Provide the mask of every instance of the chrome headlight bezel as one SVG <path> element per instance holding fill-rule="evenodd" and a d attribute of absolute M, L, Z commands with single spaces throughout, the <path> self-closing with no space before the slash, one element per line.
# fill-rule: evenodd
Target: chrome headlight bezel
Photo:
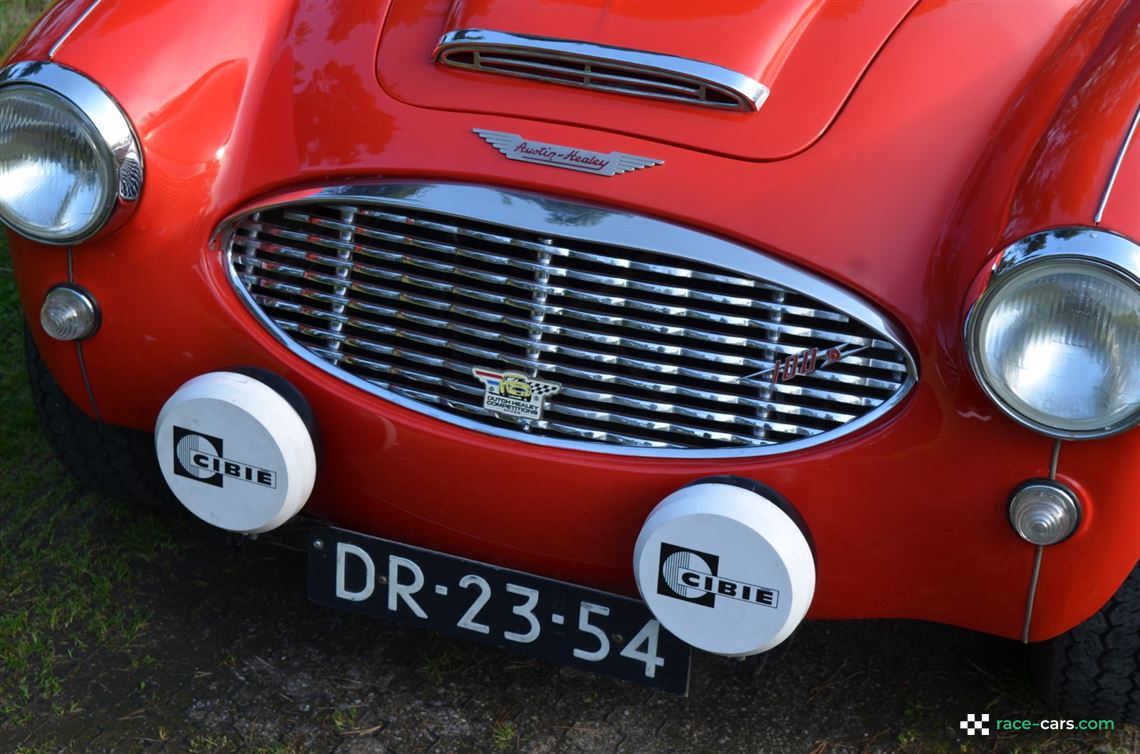
<path fill-rule="evenodd" d="M 1003 412 L 1022 425 L 1054 438 L 1075 440 L 1106 437 L 1126 431 L 1140 424 L 1140 405 L 1121 418 L 1091 429 L 1066 427 L 1063 420 L 1050 424 L 1028 415 L 1014 407 L 991 382 L 983 365 L 983 340 L 981 330 L 985 323 L 985 316 L 1002 293 L 1028 273 L 1040 271 L 1043 267 L 1064 264 L 1084 266 L 1092 273 L 1111 276 L 1134 289 L 1140 298 L 1140 245 L 1120 235 L 1099 229 L 1083 227 L 1066 227 L 1033 234 L 1014 243 L 1002 251 L 981 294 L 970 308 L 965 321 L 965 347 L 971 368 L 978 383 L 986 394 Z"/>
<path fill-rule="evenodd" d="M 99 160 L 105 163 L 108 184 L 100 208 L 85 225 L 71 232 L 57 234 L 39 233 L 21 226 L 17 218 L 7 217 L 8 225 L 18 233 L 38 242 L 53 245 L 70 245 L 83 242 L 110 233 L 122 225 L 135 209 L 141 195 L 144 176 L 144 164 L 140 142 L 125 112 L 103 88 L 79 72 L 52 62 L 35 61 L 17 63 L 0 69 L 0 91 L 7 87 L 40 88 L 63 100 L 69 117 L 77 118 L 99 150 Z"/>

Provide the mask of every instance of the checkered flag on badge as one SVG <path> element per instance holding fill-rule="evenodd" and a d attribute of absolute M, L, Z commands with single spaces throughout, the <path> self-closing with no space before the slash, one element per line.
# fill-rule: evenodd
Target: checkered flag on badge
<path fill-rule="evenodd" d="M 549 394 L 553 394 L 559 392 L 562 387 L 558 384 L 542 382 L 527 379 L 527 383 L 531 389 L 534 396 L 541 396 Z"/>
<path fill-rule="evenodd" d="M 988 725 L 990 718 L 989 713 L 982 713 L 979 717 L 971 713 L 967 715 L 966 719 L 960 722 L 960 728 L 966 731 L 967 735 L 971 736 L 978 735 L 987 736 L 991 733 Z"/>

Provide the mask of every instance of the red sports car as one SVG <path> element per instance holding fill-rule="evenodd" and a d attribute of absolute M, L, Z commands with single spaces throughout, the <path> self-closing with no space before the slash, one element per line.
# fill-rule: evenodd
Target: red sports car
<path fill-rule="evenodd" d="M 157 1 L 137 3 L 61 0 L 13 47 L 0 73 L 0 204 L 28 325 L 28 364 L 46 429 L 64 462 L 83 480 L 117 494 L 179 502 L 207 523 L 239 534 L 301 538 L 308 552 L 310 597 L 329 606 L 402 620 L 673 691 L 687 689 L 690 648 L 739 657 L 772 649 L 807 618 L 910 618 L 944 622 L 1027 642 L 1046 699 L 1120 720 L 1140 721 L 1140 431 L 1140 54 L 1140 2 L 973 3 L 932 0 L 711 0 L 697 4 L 634 0 Z"/>

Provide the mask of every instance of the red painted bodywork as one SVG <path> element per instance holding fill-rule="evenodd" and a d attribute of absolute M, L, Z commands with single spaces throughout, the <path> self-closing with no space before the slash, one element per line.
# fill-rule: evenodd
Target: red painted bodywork
<path fill-rule="evenodd" d="M 321 429 L 324 453 L 309 511 L 348 528 L 571 581 L 632 593 L 632 547 L 644 517 L 663 496 L 698 477 L 729 473 L 754 478 L 778 490 L 800 510 L 816 541 L 819 581 L 810 618 L 900 617 L 935 620 L 1007 636 L 1020 636 L 1034 553 L 1005 519 L 1008 495 L 1024 479 L 1047 476 L 1053 441 L 1005 418 L 974 382 L 962 348 L 962 323 L 977 281 L 1000 248 L 1028 232 L 1064 225 L 1090 225 L 1138 99 L 1140 4 L 1112 0 L 1063 3 L 797 3 L 795 14 L 774 4 L 715 2 L 703 21 L 688 4 L 567 0 L 561 3 L 441 2 L 308 3 L 157 0 L 138 6 L 102 2 L 63 45 L 54 59 L 99 81 L 129 113 L 143 143 L 148 174 L 138 212 L 115 234 L 72 249 L 72 276 L 102 304 L 103 328 L 81 346 L 96 406 L 87 397 L 74 348 L 36 337 L 50 368 L 72 399 L 105 421 L 151 430 L 161 404 L 184 380 L 238 364 L 263 367 L 283 375 L 307 396 Z M 733 238 L 830 278 L 868 298 L 906 333 L 920 368 L 920 382 L 900 407 L 868 428 L 820 447 L 772 457 L 713 461 L 639 459 L 543 448 L 468 431 L 369 396 L 296 359 L 259 326 L 233 293 L 209 239 L 223 217 L 280 192 L 327 183 L 386 179 L 454 180 L 518 188 L 621 207 Z M 760 74 L 774 71 L 772 99 L 759 114 L 712 112 L 501 77 L 441 70 L 429 59 L 439 35 L 459 22 L 556 35 L 552 17 L 585 36 L 597 24 L 601 41 L 646 47 L 659 34 L 660 49 L 729 62 L 747 53 L 739 22 L 723 9 L 752 7 L 803 32 L 781 59 L 778 44 L 753 48 Z M 1062 447 L 1058 476 L 1080 492 L 1086 516 L 1073 538 L 1045 552 L 1031 636 L 1046 640 L 1084 620 L 1106 602 L 1138 560 L 1140 431 Z M 665 166 L 608 179 L 506 160 L 470 132 L 473 127 L 521 133 L 532 140 L 663 158 Z M 12 252 L 24 307 L 35 313 L 47 287 L 67 279 L 69 251 L 13 238 Z M 1101 226 L 1140 238 L 1140 148 L 1131 149 Z M 62 27 L 46 21 L 10 54 L 12 60 L 43 59 Z M 74 19 L 89 3 L 65 0 L 52 14 Z"/>
<path fill-rule="evenodd" d="M 666 4 L 629 1 L 606 4 L 607 12 L 599 13 L 600 2 L 546 3 L 538 14 L 526 0 L 459 2 L 447 16 L 448 1 L 396 0 L 388 13 L 377 63 L 378 77 L 385 91 L 403 102 L 441 109 L 514 116 L 618 132 L 747 159 L 779 159 L 806 148 L 823 133 L 885 41 L 915 4 L 914 0 L 880 0 L 864 4 L 857 14 L 850 3 L 805 0 L 759 3 L 742 0 Z M 613 46 L 641 49 L 713 63 L 749 75 L 769 87 L 771 93 L 761 110 L 751 117 L 679 104 L 657 103 L 650 118 L 640 100 L 545 85 L 527 85 L 525 97 L 512 79 L 437 66 L 423 51 L 433 49 L 440 36 L 442 31 L 473 28 L 539 36 L 589 40 Z"/>

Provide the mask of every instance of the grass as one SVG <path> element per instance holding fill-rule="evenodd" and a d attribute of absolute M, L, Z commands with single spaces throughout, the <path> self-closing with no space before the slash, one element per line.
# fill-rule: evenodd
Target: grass
<path fill-rule="evenodd" d="M 421 671 L 430 680 L 432 684 L 437 686 L 442 684 L 463 668 L 465 655 L 462 647 L 458 646 L 452 641 L 438 635 L 433 634 L 426 641 L 422 662 Z"/>
<path fill-rule="evenodd" d="M 0 714 L 0 729 L 27 722 L 34 706 L 52 701 L 61 691 L 66 675 L 102 644 L 127 649 L 149 620 L 146 608 L 131 604 L 130 592 L 137 570 L 174 548 L 168 523 L 155 515 L 106 498 L 82 493 L 58 466 L 44 440 L 32 403 L 22 360 L 23 327 L 5 242 L 0 240 L 0 427 L 0 539 Z"/>
<path fill-rule="evenodd" d="M 147 623 L 148 613 L 127 600 L 136 570 L 173 547 L 167 524 L 154 516 L 96 496 L 83 494 L 58 467 L 42 435 L 31 400 L 23 362 L 23 323 L 12 277 L 6 239 L 0 238 L 0 428 L 0 602 L 0 730 L 24 724 L 38 708 L 50 714 L 66 714 L 69 706 L 52 701 L 59 696 L 67 678 L 97 647 L 106 643 L 127 648 Z M 6 0 L 0 4 L 0 50 L 6 50 L 48 3 L 43 0 Z M 113 530 L 116 537 L 99 536 Z"/>
<path fill-rule="evenodd" d="M 334 709 L 332 718 L 335 730 L 339 733 L 343 734 L 358 729 L 359 725 L 359 708 L 354 707 Z"/>
<path fill-rule="evenodd" d="M 3 0 L 0 4 L 0 52 L 6 51 L 38 15 L 51 3 L 47 0 Z"/>
<path fill-rule="evenodd" d="M 60 750 L 52 741 L 48 743 L 38 744 L 33 746 L 21 745 L 15 749 L 14 754 L 52 754 Z"/>
<path fill-rule="evenodd" d="M 235 745 L 227 735 L 198 735 L 191 738 L 188 747 L 189 754 L 214 754 L 221 751 L 230 751 L 234 749 Z"/>
<path fill-rule="evenodd" d="M 127 647 L 147 622 L 147 612 L 123 602 L 137 568 L 172 546 L 165 527 L 152 516 L 129 510 L 119 503 L 80 493 L 56 464 L 44 440 L 31 401 L 22 358 L 23 325 L 5 239 L 0 239 L 0 428 L 0 557 L 0 730 L 26 723 L 37 706 L 54 714 L 66 714 L 67 706 L 50 702 L 60 694 L 68 673 L 82 664 L 96 646 L 108 642 Z M 42 0 L 7 0 L 0 5 L 0 49 L 8 49 L 20 33 L 48 4 Z M 120 534 L 109 543 L 95 535 L 111 529 Z"/>
<path fill-rule="evenodd" d="M 493 727 L 491 733 L 492 745 L 495 751 L 506 751 L 512 749 L 517 749 L 519 744 L 519 732 L 513 723 L 508 721 L 497 722 Z"/>

